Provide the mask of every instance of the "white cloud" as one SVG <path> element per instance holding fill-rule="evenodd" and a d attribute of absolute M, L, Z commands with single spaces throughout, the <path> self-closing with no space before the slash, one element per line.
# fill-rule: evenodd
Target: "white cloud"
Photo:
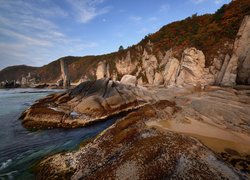
<path fill-rule="evenodd" d="M 107 13 L 110 11 L 111 7 L 107 6 L 103 7 L 98 7 L 105 1 L 103 0 L 68 0 L 68 3 L 71 4 L 71 5 L 77 14 L 77 17 L 80 22 L 85 23 L 89 22 L 90 21 L 96 17 Z"/>
<path fill-rule="evenodd" d="M 159 20 L 159 18 L 155 17 L 152 17 L 148 18 L 148 21 L 151 22 L 155 22 Z"/>
<path fill-rule="evenodd" d="M 168 12 L 170 8 L 170 5 L 168 4 L 164 4 L 160 6 L 160 10 L 158 11 L 163 12 Z"/>
<path fill-rule="evenodd" d="M 128 18 L 134 21 L 141 21 L 142 19 L 142 17 L 138 16 L 131 16 Z"/>
<path fill-rule="evenodd" d="M 58 6 L 51 1 L 29 1 L 17 0 L 13 1 L 9 0 L 1 0 L 1 4 L 0 9 L 7 12 L 10 15 L 18 16 L 21 15 L 33 16 L 38 15 L 42 17 L 53 17 L 60 18 L 68 16 L 68 13 Z"/>
<path fill-rule="evenodd" d="M 121 38 L 125 37 L 125 33 L 123 32 L 118 32 L 114 33 L 114 36 L 120 38 Z"/>
<path fill-rule="evenodd" d="M 215 4 L 219 4 L 223 3 L 223 0 L 215 0 L 214 2 Z"/>
<path fill-rule="evenodd" d="M 0 69 L 7 66 L 14 65 L 27 64 L 27 61 L 31 66 L 31 64 L 37 66 L 42 65 L 41 63 L 44 61 L 40 61 L 40 65 L 36 58 L 40 56 L 34 56 L 34 54 L 33 54 L 35 49 L 28 49 L 28 46 L 23 44 L 22 44 L 2 43 L 1 41 L 0 46 L 1 60 Z M 43 57 L 43 54 L 41 54 L 40 57 Z"/>
<path fill-rule="evenodd" d="M 85 51 L 99 46 L 99 44 L 95 42 L 90 42 L 84 39 L 71 37 L 64 33 L 61 27 L 56 23 L 55 19 L 62 18 L 67 18 L 68 14 L 58 6 L 51 1 L 29 1 L 14 0 L 14 1 L 0 0 L 1 4 L 0 9 L 0 63 L 0 69 L 7 66 L 17 64 L 25 64 L 39 66 L 46 64 L 57 58 L 68 55 L 83 55 Z M 37 4 L 42 3 L 46 3 L 38 6 Z M 96 1 L 89 3 L 97 3 Z"/>
<path fill-rule="evenodd" d="M 191 0 L 192 3 L 199 4 L 204 2 L 208 0 Z"/>
<path fill-rule="evenodd" d="M 30 36 L 24 35 L 20 33 L 19 33 L 9 30 L 1 28 L 0 29 L 0 34 L 7 36 L 9 36 L 9 38 L 11 38 L 15 37 L 15 38 L 23 43 L 31 45 L 44 46 L 51 46 L 51 42 L 45 40 L 34 38 Z"/>
<path fill-rule="evenodd" d="M 191 0 L 192 3 L 196 4 L 200 4 L 206 2 L 208 2 L 208 0 Z M 224 0 L 211 0 L 210 2 L 215 4 L 218 5 L 224 3 Z"/>
<path fill-rule="evenodd" d="M 146 28 L 144 27 L 140 29 L 136 32 L 139 34 L 146 34 L 150 31 Z"/>

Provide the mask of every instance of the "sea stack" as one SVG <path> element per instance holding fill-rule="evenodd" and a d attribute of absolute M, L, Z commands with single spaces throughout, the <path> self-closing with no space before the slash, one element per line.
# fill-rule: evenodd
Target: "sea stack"
<path fill-rule="evenodd" d="M 70 86 L 70 80 L 68 74 L 68 68 L 64 60 L 62 59 L 60 60 L 61 72 L 61 77 L 63 81 L 63 87 L 66 88 Z"/>

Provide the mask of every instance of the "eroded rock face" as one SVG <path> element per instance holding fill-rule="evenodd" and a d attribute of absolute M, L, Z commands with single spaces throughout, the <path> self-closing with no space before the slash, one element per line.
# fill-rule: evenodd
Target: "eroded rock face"
<path fill-rule="evenodd" d="M 243 21 L 241 26 L 242 26 L 240 30 L 239 31 L 239 35 L 241 35 L 241 39 L 239 43 L 240 49 L 237 51 L 239 56 L 238 68 L 237 77 L 237 83 L 242 84 L 250 84 L 250 16 L 246 16 Z"/>
<path fill-rule="evenodd" d="M 164 83 L 164 79 L 162 73 L 160 72 L 156 72 L 155 75 L 154 81 L 154 85 L 157 86 L 162 85 Z"/>
<path fill-rule="evenodd" d="M 175 85 L 177 76 L 178 76 L 179 64 L 179 63 L 178 59 L 174 58 L 170 58 L 168 63 L 167 64 L 165 68 L 164 75 L 165 86 L 174 85 Z"/>
<path fill-rule="evenodd" d="M 57 177 L 71 179 L 169 179 L 173 178 L 180 179 L 238 179 L 242 178 L 232 167 L 220 160 L 214 153 L 199 142 L 196 139 L 173 132 L 167 131 L 160 131 L 155 128 L 150 128 L 144 124 L 148 121 L 156 119 L 163 116 L 165 117 L 173 115 L 171 114 L 180 110 L 174 103 L 164 100 L 151 105 L 147 105 L 136 111 L 131 113 L 126 117 L 116 123 L 102 133 L 90 143 L 75 152 L 55 155 L 41 161 L 37 169 L 37 179 L 53 179 Z M 171 113 L 169 108 L 173 110 Z"/>
<path fill-rule="evenodd" d="M 159 67 L 161 68 L 165 66 L 166 66 L 166 65 L 169 61 L 170 58 L 173 57 L 173 52 L 171 48 L 170 50 L 166 51 L 165 55 L 161 60 Z"/>
<path fill-rule="evenodd" d="M 201 78 L 205 64 L 205 57 L 202 51 L 197 50 L 194 48 L 190 48 L 192 49 L 186 49 L 184 52 L 182 62 L 181 61 L 180 73 L 178 76 L 177 83 L 178 85 L 187 84 L 191 84 L 199 81 Z"/>
<path fill-rule="evenodd" d="M 115 64 L 118 73 L 122 75 L 128 74 L 132 74 L 136 69 L 137 65 L 137 62 L 132 62 L 130 51 L 128 51 L 126 55 L 126 57 L 116 61 L 116 66 Z"/>
<path fill-rule="evenodd" d="M 70 81 L 69 77 L 68 70 L 67 66 L 64 60 L 62 58 L 60 61 L 61 72 L 61 76 L 63 83 L 63 87 L 66 88 L 70 86 Z"/>
<path fill-rule="evenodd" d="M 85 126 L 104 119 L 115 114 L 142 106 L 152 100 L 151 94 L 144 88 L 137 87 L 123 84 L 107 79 L 101 79 L 94 81 L 87 81 L 79 85 L 74 89 L 64 93 L 60 93 L 52 95 L 40 100 L 34 104 L 21 115 L 23 127 L 34 129 L 49 128 L 59 127 L 66 128 L 71 128 Z"/>
<path fill-rule="evenodd" d="M 232 86 L 236 84 L 236 76 L 238 82 L 244 84 L 249 84 L 250 70 L 250 20 L 250 16 L 246 16 L 244 19 L 238 32 L 236 40 L 235 39 L 233 54 L 229 62 L 227 67 L 221 84 L 227 86 Z"/>
<path fill-rule="evenodd" d="M 108 68 L 107 70 L 107 65 L 105 61 L 100 61 L 98 64 L 96 72 L 96 78 L 99 79 L 105 78 L 109 76 L 106 75 L 109 74 L 107 72 Z"/>
<path fill-rule="evenodd" d="M 142 60 L 142 68 L 144 69 L 148 82 L 148 84 L 153 85 L 154 81 L 155 74 L 155 70 L 156 70 L 158 66 L 158 62 L 156 56 L 153 55 L 148 53 L 145 48 L 143 53 Z"/>
<path fill-rule="evenodd" d="M 184 51 L 180 66 L 179 74 L 177 78 L 176 83 L 178 85 L 193 84 L 191 85 L 202 84 L 206 85 L 214 82 L 213 76 L 209 73 L 209 69 L 207 68 L 205 68 L 205 57 L 202 51 L 198 50 L 195 48 L 189 48 Z"/>
<path fill-rule="evenodd" d="M 230 56 L 227 54 L 225 57 L 223 64 L 216 78 L 215 83 L 217 85 L 221 85 L 222 80 L 225 74 L 228 64 L 230 60 Z"/>

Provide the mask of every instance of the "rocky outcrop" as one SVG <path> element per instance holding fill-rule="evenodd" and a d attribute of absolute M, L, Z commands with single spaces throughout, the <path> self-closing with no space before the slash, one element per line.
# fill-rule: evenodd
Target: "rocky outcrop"
<path fill-rule="evenodd" d="M 250 74 L 249 35 L 250 29 L 249 16 L 246 16 L 243 21 L 234 44 L 233 54 L 230 58 L 229 51 L 233 48 L 231 42 L 225 42 L 222 49 L 217 51 L 217 55 L 213 57 L 212 63 L 206 67 L 205 66 L 206 61 L 207 61 L 203 52 L 193 47 L 185 49 L 183 52 L 170 49 L 163 53 L 159 51 L 158 53 L 153 53 L 154 45 L 150 40 L 144 47 L 136 48 L 136 60 L 132 61 L 131 51 L 128 51 L 125 57 L 115 62 L 117 71 L 119 75 L 131 74 L 136 76 L 140 84 L 156 85 L 157 86 L 163 84 L 166 86 L 183 86 L 188 84 L 197 85 L 195 84 L 208 85 L 214 84 L 221 85 L 235 85 L 237 76 L 237 82 L 243 84 L 248 84 Z M 182 57 L 178 60 L 177 58 L 179 53 L 182 53 Z M 228 52 L 224 50 L 228 48 Z"/>
<path fill-rule="evenodd" d="M 137 108 L 153 100 L 153 98 L 149 92 L 144 88 L 137 87 L 124 84 L 107 79 L 102 79 L 94 81 L 88 81 L 84 82 L 73 89 L 66 92 L 52 95 L 38 101 L 23 113 L 21 117 L 23 126 L 30 129 L 36 129 L 60 127 L 65 128 L 69 128 L 85 126 L 94 123 L 94 122 L 103 120 L 115 114 Z"/>
<path fill-rule="evenodd" d="M 160 63 L 159 68 L 165 67 L 167 63 L 168 63 L 170 58 L 173 57 L 173 50 L 171 49 L 165 52 L 165 56 L 162 58 Z"/>
<path fill-rule="evenodd" d="M 0 88 L 17 88 L 21 87 L 21 86 L 20 82 L 18 82 L 14 80 L 15 81 L 9 81 L 1 82 L 0 84 Z"/>
<path fill-rule="evenodd" d="M 172 59 L 171 57 L 165 67 L 164 74 L 164 81 L 165 81 L 164 85 L 167 86 L 175 85 L 176 83 L 176 79 L 178 75 L 179 67 L 179 63 L 178 59 L 172 57 Z"/>
<path fill-rule="evenodd" d="M 110 77 L 110 73 L 109 64 L 106 63 L 106 61 L 100 61 L 98 64 L 96 72 L 96 79 L 108 78 Z"/>
<path fill-rule="evenodd" d="M 146 84 L 158 86 L 163 84 L 166 86 L 184 86 L 188 84 L 197 85 L 195 84 L 200 84 L 204 85 L 213 84 L 221 66 L 220 61 L 215 59 L 214 68 L 205 68 L 205 57 L 202 51 L 198 50 L 194 47 L 185 49 L 183 53 L 180 61 L 174 57 L 172 49 L 167 51 L 164 56 L 161 53 L 158 58 L 151 52 L 153 44 L 151 42 L 143 51 L 141 56 L 141 64 L 132 63 L 132 65 L 124 62 L 130 62 L 130 54 L 128 53 L 123 64 L 126 64 L 127 69 L 134 69 L 133 67 L 137 65 L 137 71 L 135 74 L 138 79 L 138 84 Z M 118 69 L 118 73 L 121 74 L 125 73 L 125 69 L 121 68 L 120 61 L 116 65 L 116 67 L 120 67 L 120 72 Z M 218 78 L 220 79 L 223 74 L 222 72 Z M 161 57 L 163 59 L 157 59 Z M 126 72 L 131 72 L 130 70 Z M 225 65 L 222 67 L 225 68 Z"/>
<path fill-rule="evenodd" d="M 116 62 L 115 66 L 117 70 L 118 73 L 122 75 L 128 74 L 132 74 L 136 69 L 137 65 L 137 62 L 132 62 L 130 51 L 128 51 L 126 55 L 127 56 L 121 59 L 117 59 Z"/>
<path fill-rule="evenodd" d="M 250 25 L 250 16 L 246 16 L 244 19 L 238 32 L 236 40 L 235 39 L 233 54 L 228 64 L 222 80 L 221 84 L 227 86 L 232 86 L 236 84 L 236 78 L 239 83 L 246 84 L 250 84 L 249 82 L 250 72 Z"/>
<path fill-rule="evenodd" d="M 70 81 L 68 72 L 68 68 L 65 61 L 63 60 L 65 59 L 61 59 L 60 61 L 61 73 L 61 78 L 63 82 L 63 87 L 66 88 L 70 86 Z"/>
<path fill-rule="evenodd" d="M 164 78 L 161 72 L 156 72 L 155 74 L 154 81 L 153 85 L 156 86 L 162 85 L 164 82 Z"/>
<path fill-rule="evenodd" d="M 129 114 L 117 122 L 79 150 L 72 152 L 58 154 L 45 159 L 40 162 L 36 170 L 38 179 L 53 179 L 58 176 L 61 178 L 86 179 L 175 179 L 247 179 L 247 174 L 244 174 L 246 166 L 241 164 L 245 164 L 247 161 L 243 159 L 230 159 L 230 153 L 237 154 L 233 149 L 220 152 L 215 151 L 214 147 L 232 145 L 232 143 L 226 142 L 217 144 L 213 147 L 213 142 L 217 142 L 219 140 L 201 141 L 197 140 L 201 136 L 192 136 L 197 133 L 214 136 L 218 139 L 222 137 L 237 141 L 242 146 L 243 151 L 250 151 L 250 146 L 243 146 L 242 145 L 242 138 L 248 139 L 250 126 L 248 116 L 250 111 L 248 105 L 244 104 L 250 102 L 249 96 L 246 99 L 247 92 L 237 92 L 238 95 L 234 94 L 234 90 L 223 89 L 214 87 L 208 88 L 204 91 L 193 87 L 188 89 L 178 88 L 174 87 L 171 89 L 155 89 L 157 95 L 160 100 L 156 103 L 148 104 Z M 235 105 L 241 105 L 242 121 L 239 125 L 235 120 L 237 112 L 223 106 L 232 107 Z M 226 123 L 223 119 L 232 116 Z M 216 107 L 210 104 L 216 103 Z M 215 125 L 217 117 L 220 117 Z M 247 139 L 244 143 L 250 143 Z M 238 169 L 241 165 L 242 171 Z M 222 95 L 226 95 L 225 100 Z M 231 132 L 231 136 L 226 134 Z M 186 133 L 190 130 L 190 134 Z M 217 101 L 212 100 L 216 98 Z"/>
<path fill-rule="evenodd" d="M 240 35 L 241 36 L 239 40 L 238 45 L 239 46 L 237 52 L 239 56 L 238 66 L 237 77 L 236 81 L 240 84 L 250 84 L 250 16 L 246 16 L 243 21 L 240 29 L 238 35 Z"/>
<path fill-rule="evenodd" d="M 132 85 L 136 86 L 134 85 L 137 85 L 137 80 L 136 76 L 128 75 L 124 75 L 121 80 L 120 82 L 124 84 Z"/>
<path fill-rule="evenodd" d="M 217 85 L 221 85 L 222 80 L 225 74 L 228 64 L 230 60 L 230 56 L 227 54 L 225 57 L 223 64 L 221 67 L 219 72 L 216 78 L 215 83 Z"/>
<path fill-rule="evenodd" d="M 142 67 L 145 72 L 148 83 L 148 84 L 153 85 L 155 76 L 155 72 L 158 66 L 158 62 L 156 56 L 152 55 L 154 54 L 149 54 L 146 50 L 145 48 L 142 56 Z"/>
<path fill-rule="evenodd" d="M 206 85 L 212 83 L 213 83 L 213 81 L 212 77 L 209 73 L 209 71 L 206 67 L 205 69 L 205 57 L 202 51 L 198 50 L 194 48 L 189 48 L 185 50 L 184 49 L 183 55 L 180 66 L 180 68 L 178 76 L 176 80 L 176 84 L 178 85 L 191 84 L 195 85 L 196 84 L 202 84 Z"/>

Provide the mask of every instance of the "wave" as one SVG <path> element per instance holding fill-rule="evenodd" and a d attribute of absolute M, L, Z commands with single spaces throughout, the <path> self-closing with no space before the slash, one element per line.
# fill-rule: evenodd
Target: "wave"
<path fill-rule="evenodd" d="M 1 180 L 4 179 L 11 179 L 9 180 L 14 179 L 16 173 L 17 175 L 18 171 L 12 171 L 7 173 L 1 174 L 0 173 L 0 178 Z"/>
<path fill-rule="evenodd" d="M 6 168 L 12 163 L 12 159 L 8 159 L 7 161 L 1 163 L 0 170 L 0 171 Z"/>

